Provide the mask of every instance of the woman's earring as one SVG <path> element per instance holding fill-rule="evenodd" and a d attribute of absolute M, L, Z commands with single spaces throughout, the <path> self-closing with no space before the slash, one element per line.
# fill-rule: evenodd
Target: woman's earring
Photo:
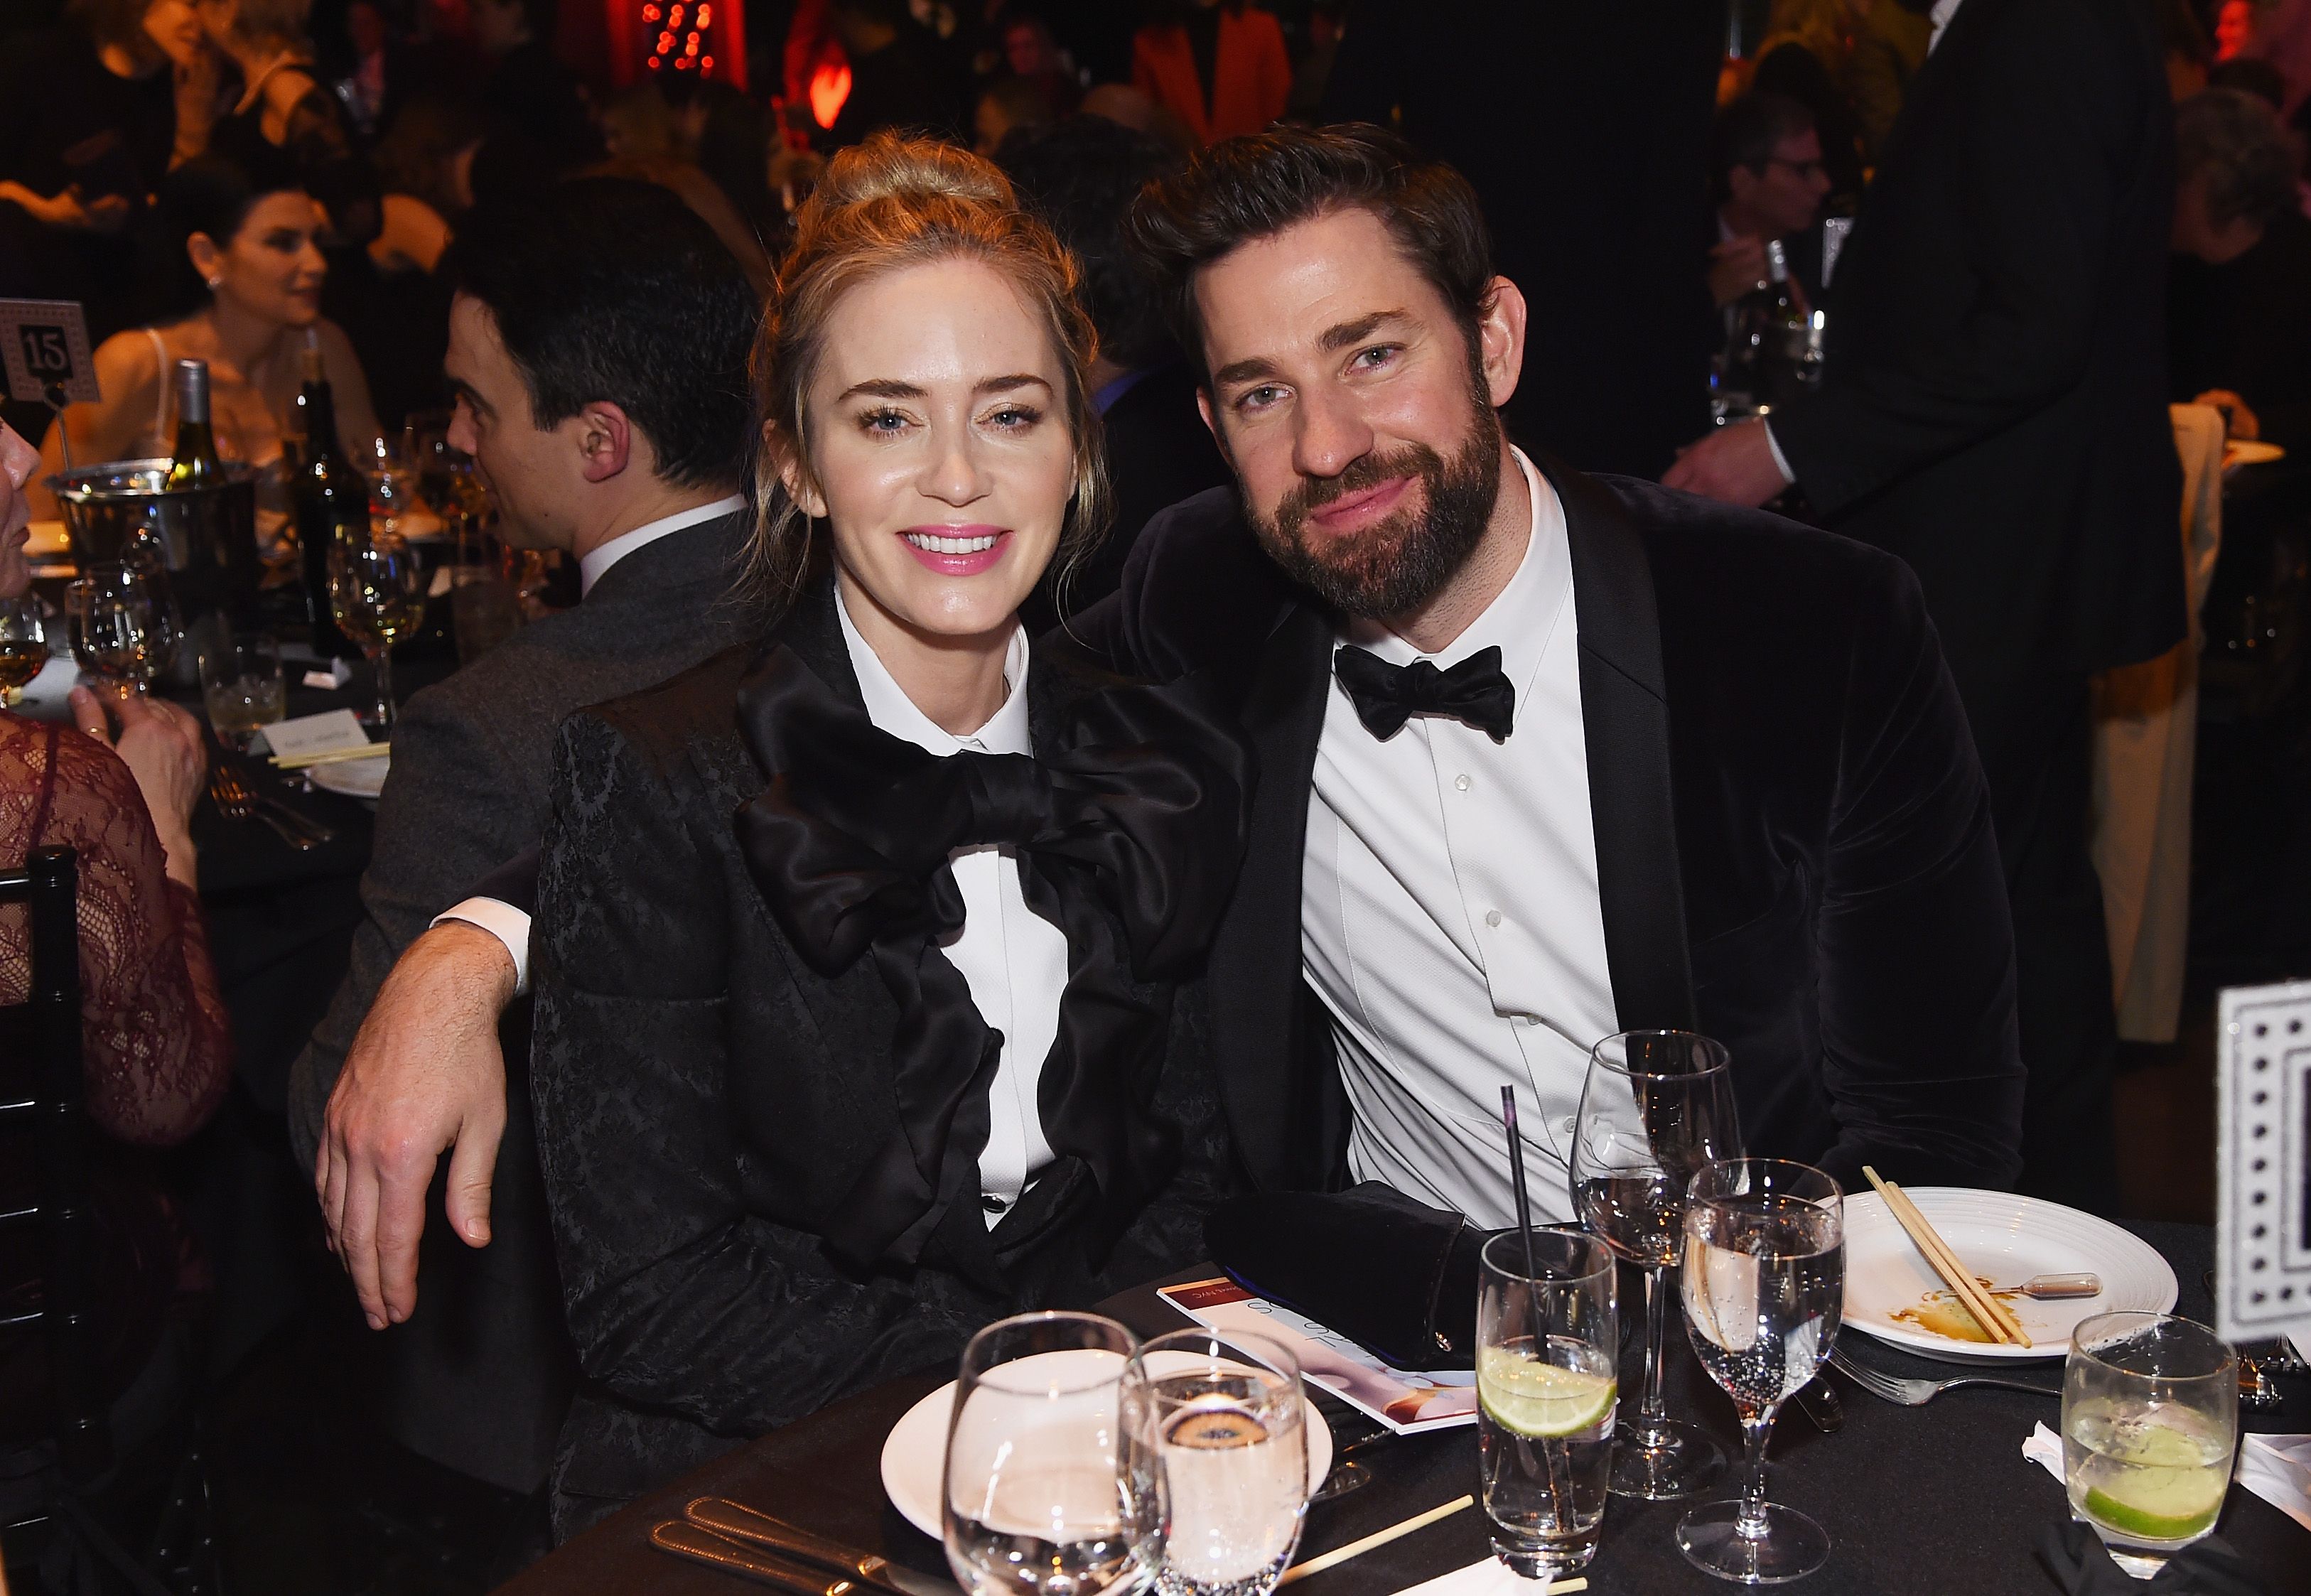
<path fill-rule="evenodd" d="M 207 278 L 207 286 L 213 291 L 221 288 L 223 279 L 222 274 Z"/>

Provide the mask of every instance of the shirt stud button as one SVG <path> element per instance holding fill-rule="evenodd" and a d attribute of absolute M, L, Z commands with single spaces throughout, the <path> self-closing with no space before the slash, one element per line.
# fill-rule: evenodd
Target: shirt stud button
<path fill-rule="evenodd" d="M 1469 791 L 1472 784 L 1471 779 L 1468 774 L 1462 773 L 1455 777 L 1454 785 L 1457 789 L 1463 792 Z"/>
<path fill-rule="evenodd" d="M 1497 928 L 1502 924 L 1503 917 L 1501 911 L 1496 909 L 1487 911 L 1485 918 L 1487 927 Z"/>

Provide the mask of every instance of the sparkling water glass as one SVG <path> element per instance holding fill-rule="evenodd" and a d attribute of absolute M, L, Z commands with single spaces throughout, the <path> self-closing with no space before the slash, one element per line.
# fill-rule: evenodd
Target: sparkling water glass
<path fill-rule="evenodd" d="M 944 1540 L 951 1569 L 968 1596 L 1131 1596 L 1147 1586 L 1162 1555 L 1161 1467 L 1142 1443 L 1136 1414 L 1126 1411 L 1125 1389 L 1137 1340 L 1122 1324 L 1086 1313 L 1040 1313 L 998 1321 L 975 1335 L 964 1352 L 949 1430 L 943 1487 Z"/>
<path fill-rule="evenodd" d="M 1164 1493 L 1163 1549 L 1155 1581 L 1161 1596 L 1269 1596 L 1297 1548 L 1309 1496 L 1305 1414 L 1298 1362 L 1284 1344 L 1256 1333 L 1230 1331 L 1225 1341 L 1214 1331 L 1200 1328 L 1167 1334 L 1144 1345 L 1135 1362 L 1128 1401 L 1142 1426 L 1143 1439 L 1161 1470 Z"/>
<path fill-rule="evenodd" d="M 2231 1476 L 2237 1435 L 2238 1363 L 2232 1348 L 2206 1327 L 2185 1319 L 2140 1310 L 2099 1314 L 2075 1326 L 2065 1368 L 2062 1415 L 2065 1481 L 2073 1515 L 2091 1524 L 2121 1567 L 2139 1578 L 2154 1577 L 2169 1556 L 2213 1531 Z"/>
<path fill-rule="evenodd" d="M 1748 1470 L 1740 1498 L 1697 1505 L 1680 1521 L 1675 1537 L 1688 1560 L 1714 1576 L 1749 1584 L 1775 1583 L 1813 1573 L 1827 1559 L 1828 1534 L 1811 1517 L 1766 1500 L 1766 1448 L 1774 1421 L 1783 1401 L 1810 1382 L 1828 1356 L 1842 1319 L 1844 1281 L 1842 1193 L 1836 1181 L 1810 1165 L 1755 1158 L 1711 1164 L 1696 1174 L 1687 1198 L 1683 1299 L 1688 1338 L 1702 1365 L 1734 1401 L 1747 1442 Z"/>
<path fill-rule="evenodd" d="M 1593 1557 L 1608 1496 L 1616 1430 L 1618 1336 L 1614 1255 L 1597 1237 L 1567 1226 L 1532 1230 L 1529 1264 L 1524 1233 L 1511 1230 L 1489 1240 L 1480 1254 L 1476 1361 L 1480 1401 L 1478 1431 L 1482 1499 L 1496 1557 L 1524 1579 L 1553 1580 L 1585 1567 Z"/>

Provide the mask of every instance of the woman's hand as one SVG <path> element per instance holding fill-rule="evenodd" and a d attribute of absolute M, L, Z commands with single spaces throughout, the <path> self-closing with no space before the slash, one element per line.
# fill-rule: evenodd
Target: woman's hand
<path fill-rule="evenodd" d="M 2253 410 L 2238 394 L 2231 390 L 2217 388 L 2205 391 L 2195 397 L 2193 403 L 2215 407 L 2224 414 L 2228 438 L 2234 440 L 2253 440 L 2260 437 L 2259 421 Z"/>
<path fill-rule="evenodd" d="M 205 746 L 197 720 L 187 711 L 166 701 L 135 695 L 112 703 L 121 728 L 117 738 L 111 733 L 106 702 L 86 687 L 75 687 L 69 696 L 74 722 L 81 731 L 113 749 L 134 775 L 167 855 L 168 875 L 187 887 L 196 887 L 196 851 L 188 833 L 189 817 L 201 795 L 206 765 Z"/>

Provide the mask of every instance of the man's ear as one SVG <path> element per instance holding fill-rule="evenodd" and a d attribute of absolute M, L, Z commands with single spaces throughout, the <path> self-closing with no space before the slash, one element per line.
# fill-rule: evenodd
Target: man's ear
<path fill-rule="evenodd" d="M 1487 301 L 1478 312 L 1478 344 L 1483 378 L 1492 406 L 1496 409 L 1505 405 L 1515 390 L 1521 376 L 1527 330 L 1527 305 L 1520 290 L 1507 277 L 1495 276 L 1488 286 Z"/>
<path fill-rule="evenodd" d="M 766 420 L 762 424 L 762 442 L 778 468 L 782 484 L 791 501 L 811 519 L 823 519 L 828 514 L 824 499 L 807 471 L 801 447 L 775 421 Z"/>
<path fill-rule="evenodd" d="M 589 483 L 603 483 L 624 473 L 632 463 L 638 439 L 627 414 L 615 403 L 605 400 L 587 404 L 575 418 L 575 436 L 580 457 L 582 475 Z"/>

